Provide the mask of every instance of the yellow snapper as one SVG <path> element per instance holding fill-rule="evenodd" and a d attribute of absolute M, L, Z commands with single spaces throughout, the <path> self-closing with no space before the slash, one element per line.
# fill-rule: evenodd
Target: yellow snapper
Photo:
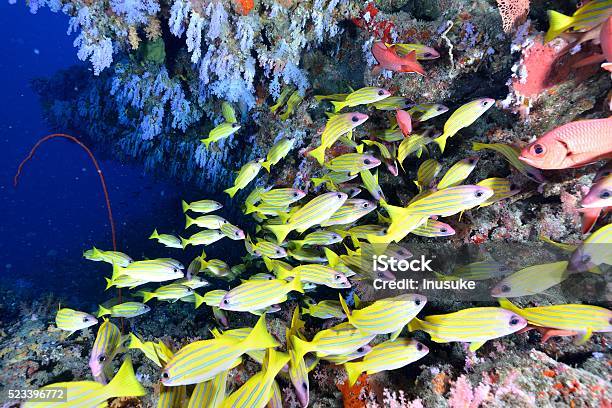
<path fill-rule="evenodd" d="M 384 193 L 378 182 L 378 170 L 373 174 L 368 170 L 364 170 L 359 173 L 364 186 L 376 201 L 385 199 Z"/>
<path fill-rule="evenodd" d="M 365 216 L 377 208 L 374 202 L 362 199 L 347 199 L 343 205 L 328 219 L 320 224 L 323 227 L 335 225 L 342 225 L 351 224 L 356 221 Z"/>
<path fill-rule="evenodd" d="M 480 207 L 485 207 L 490 205 L 496 202 L 503 200 L 512 196 L 516 194 L 520 191 L 511 181 L 505 178 L 499 178 L 495 177 L 483 180 L 477 183 L 477 185 L 486 187 L 491 189 L 494 191 L 494 195 L 481 204 Z"/>
<path fill-rule="evenodd" d="M 483 98 L 474 100 L 463 105 L 453 112 L 446 122 L 445 122 L 443 134 L 435 139 L 434 140 L 439 146 L 442 153 L 444 151 L 447 139 L 455 135 L 460 130 L 471 125 L 490 108 L 494 105 L 495 100 L 490 98 Z"/>
<path fill-rule="evenodd" d="M 587 238 L 573 253 L 570 260 L 571 270 L 576 272 L 595 271 L 597 266 L 603 264 L 612 265 L 612 251 L 610 250 L 612 242 L 612 222 L 602 227 L 596 231 L 590 234 Z"/>
<path fill-rule="evenodd" d="M 364 333 L 379 334 L 391 334 L 391 339 L 395 339 L 400 333 L 405 325 L 413 319 L 421 310 L 427 302 L 426 296 L 415 294 L 403 294 L 394 297 L 378 300 L 366 307 L 350 311 L 342 295 L 339 295 L 340 301 L 349 323 Z"/>
<path fill-rule="evenodd" d="M 106 401 L 111 398 L 128 397 L 134 397 L 146 395 L 146 391 L 138 381 L 133 370 L 132 364 L 130 359 L 126 358 L 114 378 L 106 385 L 93 381 L 80 381 L 56 383 L 47 385 L 40 390 L 46 390 L 61 389 L 65 390 L 66 401 L 60 402 L 48 402 L 44 403 L 44 407 L 63 408 L 88 408 L 102 406 L 107 406 Z M 29 408 L 38 408 L 42 404 L 37 400 L 25 402 L 24 407 Z"/>
<path fill-rule="evenodd" d="M 567 260 L 558 262 L 536 265 L 524 268 L 512 274 L 501 281 L 491 290 L 492 297 L 514 297 L 532 295 L 540 293 L 562 282 L 569 277 L 570 273 L 567 270 L 568 264 Z"/>
<path fill-rule="evenodd" d="M 427 237 L 439 237 L 450 236 L 455 234 L 455 230 L 449 225 L 443 222 L 430 218 L 426 222 L 422 224 L 410 232 L 415 235 Z"/>
<path fill-rule="evenodd" d="M 221 407 L 226 397 L 227 380 L 229 369 L 221 372 L 208 381 L 199 383 L 195 386 L 188 403 L 187 408 L 199 408 L 203 407 L 210 408 L 217 408 Z"/>
<path fill-rule="evenodd" d="M 291 188 L 280 188 L 276 189 L 273 189 L 262 193 L 260 196 L 260 200 L 268 204 L 278 206 L 278 207 L 287 206 L 303 198 L 307 194 L 302 190 Z"/>
<path fill-rule="evenodd" d="M 361 171 L 370 169 L 376 167 L 381 164 L 380 160 L 373 156 L 373 155 L 357 153 L 348 153 L 334 158 L 325 164 L 326 167 L 335 172 L 347 172 L 351 175 L 357 174 Z"/>
<path fill-rule="evenodd" d="M 258 160 L 251 161 L 242 166 L 234 182 L 234 186 L 224 190 L 229 196 L 233 198 L 236 193 L 241 189 L 247 186 L 257 175 L 262 167 L 263 159 L 256 159 Z"/>
<path fill-rule="evenodd" d="M 440 163 L 434 159 L 428 159 L 421 164 L 418 169 L 417 174 L 417 178 L 414 182 L 421 192 L 424 189 L 428 188 L 433 180 L 441 170 L 442 167 Z"/>
<path fill-rule="evenodd" d="M 149 239 L 156 239 L 160 243 L 169 248 L 176 248 L 183 249 L 181 242 L 179 238 L 173 235 L 169 234 L 159 234 L 155 228 Z"/>
<path fill-rule="evenodd" d="M 276 352 L 273 348 L 268 348 L 267 355 L 265 363 L 262 367 L 262 371 L 254 375 L 239 388 L 227 397 L 221 406 L 225 408 L 262 408 L 266 406 L 272 397 L 272 387 L 275 377 L 288 361 L 288 356 L 283 353 Z"/>
<path fill-rule="evenodd" d="M 241 127 L 238 123 L 234 122 L 223 122 L 211 130 L 208 137 L 200 140 L 205 144 L 206 148 L 209 148 L 209 145 L 214 142 L 217 142 L 230 136 L 239 130 Z"/>
<path fill-rule="evenodd" d="M 278 98 L 276 102 L 273 106 L 270 107 L 270 112 L 274 113 L 285 104 L 290 95 L 295 91 L 295 88 L 290 86 L 286 86 L 284 87 L 283 87 Z"/>
<path fill-rule="evenodd" d="M 305 245 L 310 246 L 326 246 L 334 244 L 342 241 L 342 236 L 338 233 L 332 231 L 324 230 L 317 230 L 319 231 L 314 231 L 305 236 L 302 240 L 294 240 L 290 241 L 296 248 L 300 248 Z"/>
<path fill-rule="evenodd" d="M 345 107 L 353 107 L 358 105 L 374 103 L 383 100 L 391 95 L 390 92 L 384 89 L 375 87 L 365 87 L 348 94 L 344 100 L 340 101 L 330 101 L 334 106 L 334 112 L 339 112 Z"/>
<path fill-rule="evenodd" d="M 416 340 L 405 338 L 399 338 L 383 342 L 374 346 L 369 353 L 365 355 L 362 361 L 356 362 L 348 362 L 344 363 L 350 385 L 354 384 L 361 373 L 365 371 L 369 375 L 383 371 L 398 369 L 422 358 L 428 354 L 429 350 L 426 346 Z"/>
<path fill-rule="evenodd" d="M 517 332 L 527 325 L 526 319 L 506 309 L 495 307 L 478 307 L 470 308 L 447 314 L 427 316 L 422 320 L 415 318 L 409 325 L 409 331 L 420 330 L 424 331 L 430 335 L 432 341 L 437 343 L 458 342 L 470 342 L 470 351 L 476 351 L 487 341 Z"/>
<path fill-rule="evenodd" d="M 321 164 L 323 164 L 325 160 L 325 150 L 329 148 L 337 141 L 339 137 L 349 132 L 367 120 L 370 116 L 357 112 L 351 112 L 332 116 L 328 121 L 321 135 L 321 145 L 307 154 L 313 157 Z"/>
<path fill-rule="evenodd" d="M 115 251 L 104 251 L 94 247 L 90 250 L 88 250 L 83 253 L 84 258 L 93 261 L 100 261 L 105 262 L 111 264 L 117 264 L 118 266 L 125 267 L 132 263 L 133 259 L 127 255 L 121 252 Z"/>
<path fill-rule="evenodd" d="M 530 325 L 577 332 L 579 335 L 578 341 L 582 343 L 586 342 L 594 332 L 612 332 L 612 311 L 602 307 L 579 304 L 566 304 L 534 307 L 524 308 L 520 308 L 504 298 L 499 299 L 500 306 L 517 314 L 526 319 Z"/>
<path fill-rule="evenodd" d="M 438 183 L 437 188 L 439 190 L 446 188 L 455 186 L 461 184 L 464 180 L 468 178 L 476 166 L 478 162 L 478 157 L 468 157 L 468 158 L 461 160 L 456 163 L 446 172 L 442 178 Z"/>
<path fill-rule="evenodd" d="M 213 212 L 223 207 L 223 205 L 216 201 L 212 200 L 205 199 L 203 200 L 196 201 L 189 203 L 183 200 L 182 205 L 183 212 L 187 212 L 189 210 L 203 214 Z"/>
<path fill-rule="evenodd" d="M 209 380 L 233 366 L 241 355 L 251 350 L 262 349 L 279 346 L 278 342 L 267 332 L 264 313 L 247 337 L 242 340 L 226 337 L 204 340 L 193 342 L 182 348 L 168 361 L 161 375 L 161 382 L 167 386 L 173 386 L 195 384 Z"/>
<path fill-rule="evenodd" d="M 120 304 L 115 305 L 109 308 L 99 305 L 98 314 L 97 312 L 98 317 L 109 315 L 112 317 L 122 317 L 129 318 L 138 316 L 146 313 L 150 311 L 150 307 L 142 303 L 138 302 L 125 302 Z"/>
<path fill-rule="evenodd" d="M 226 223 L 225 223 L 221 226 L 220 231 L 227 237 L 233 240 L 241 240 L 245 239 L 245 234 L 243 230 L 236 226 L 228 222 Z"/>
<path fill-rule="evenodd" d="M 434 140 L 423 134 L 411 134 L 409 138 L 404 138 L 400 144 L 397 151 L 397 161 L 403 169 L 403 162 L 410 154 L 415 153 L 420 157 L 427 144 L 431 143 Z"/>
<path fill-rule="evenodd" d="M 184 276 L 183 272 L 175 265 L 166 264 L 146 263 L 135 262 L 125 268 L 121 268 L 117 265 L 113 265 L 113 275 L 111 279 L 113 282 L 122 275 L 126 275 L 134 279 L 143 280 L 149 282 L 161 282 L 176 279 L 183 278 Z"/>
<path fill-rule="evenodd" d="M 84 329 L 95 325 L 99 322 L 93 315 L 83 312 L 67 308 L 62 308 L 57 311 L 55 322 L 58 328 L 62 330 L 69 331 L 69 335 L 73 334 L 75 331 Z"/>
<path fill-rule="evenodd" d="M 262 167 L 266 169 L 269 173 L 271 166 L 275 165 L 286 156 L 293 147 L 295 143 L 295 139 L 282 138 L 276 142 L 268 152 L 267 155 L 266 160 L 262 162 Z"/>
<path fill-rule="evenodd" d="M 224 295 L 218 306 L 222 309 L 233 311 L 253 311 L 265 309 L 269 306 L 282 303 L 286 301 L 289 292 L 294 291 L 304 293 L 299 274 L 298 272 L 290 282 L 281 279 L 267 280 L 252 280 L 246 281 L 238 286 L 233 288 Z"/>
<path fill-rule="evenodd" d="M 480 205 L 488 199 L 493 196 L 494 192 L 490 188 L 473 185 L 459 185 L 461 186 L 449 187 L 435 192 L 411 203 L 403 210 L 405 213 L 413 215 L 432 216 L 436 215 L 444 217 L 447 217 Z M 393 220 L 395 214 L 390 214 Z"/>
<path fill-rule="evenodd" d="M 161 340 L 156 343 L 156 342 L 149 341 L 145 342 L 133 333 L 129 333 L 130 342 L 127 347 L 130 349 L 137 349 L 142 351 L 146 357 L 156 364 L 160 368 L 164 366 L 167 361 L 171 358 L 173 354 L 165 344 Z"/>
<path fill-rule="evenodd" d="M 335 364 L 343 364 L 349 361 L 353 360 L 358 359 L 368 354 L 372 349 L 371 345 L 366 344 L 353 352 L 341 355 L 330 355 L 322 357 L 321 359 L 331 362 Z"/>
<path fill-rule="evenodd" d="M 452 275 L 443 275 L 436 272 L 436 276 L 440 279 L 445 280 L 456 280 L 460 279 L 467 280 L 473 280 L 478 281 L 501 277 L 509 274 L 511 271 L 508 267 L 495 261 L 479 261 L 464 265 L 459 267 L 453 271 Z"/>
<path fill-rule="evenodd" d="M 179 299 L 193 294 L 194 293 L 192 288 L 184 285 L 174 283 L 168 285 L 162 286 L 158 288 L 153 292 L 142 292 L 143 298 L 143 302 L 145 303 L 154 298 L 156 298 L 161 301 L 168 301 L 173 302 Z"/>
<path fill-rule="evenodd" d="M 237 122 L 235 114 L 235 111 L 231 104 L 223 100 L 222 105 L 222 115 L 224 118 L 226 122 L 233 123 Z"/>
<path fill-rule="evenodd" d="M 341 306 L 340 302 L 336 301 L 328 300 L 324 300 L 317 303 L 311 298 L 306 298 L 306 306 L 303 310 L 303 314 L 308 314 L 314 317 L 322 319 L 338 318 L 342 319 L 346 317 Z"/>
<path fill-rule="evenodd" d="M 503 155 L 508 162 L 521 173 L 537 182 L 544 182 L 545 180 L 540 170 L 520 160 L 519 161 L 520 149 L 510 145 L 501 143 L 493 143 L 489 144 L 474 142 L 472 149 L 475 151 L 479 151 L 485 149 L 493 150 Z"/>
<path fill-rule="evenodd" d="M 198 245 L 202 245 L 206 246 L 216 242 L 225 237 L 225 234 L 220 230 L 213 230 L 207 229 L 193 234 L 187 239 L 180 237 L 183 248 L 185 248 L 190 245 L 196 246 Z"/>
<path fill-rule="evenodd" d="M 289 117 L 294 111 L 301 102 L 302 102 L 303 98 L 303 97 L 298 90 L 297 92 L 297 90 L 292 93 L 287 101 L 286 106 L 285 112 L 278 117 L 282 120 L 285 120 L 289 118 Z"/>
<path fill-rule="evenodd" d="M 301 233 L 305 231 L 309 228 L 324 222 L 332 216 L 344 203 L 347 199 L 347 194 L 339 192 L 329 192 L 321 195 L 313 199 L 306 204 L 292 215 L 288 220 L 286 224 L 280 225 L 269 225 L 265 227 L 273 232 L 277 239 L 277 243 L 282 243 L 291 231 L 296 230 Z"/>
<path fill-rule="evenodd" d="M 394 44 L 384 44 L 389 48 L 393 47 L 394 51 L 395 49 L 400 56 L 409 54 L 415 51 L 417 60 L 430 60 L 439 58 L 440 54 L 436 50 L 432 48 L 422 44 L 412 43 L 396 43 Z"/>
<path fill-rule="evenodd" d="M 192 224 L 202 228 L 211 229 L 220 229 L 223 224 L 227 222 L 224 218 L 217 215 L 206 215 L 195 218 L 191 218 L 186 213 L 186 224 L 185 229 L 189 228 Z"/>
<path fill-rule="evenodd" d="M 576 10 L 572 16 L 568 16 L 553 10 L 548 10 L 549 24 L 549 28 L 545 36 L 545 42 L 550 41 L 562 33 L 570 29 L 574 31 L 584 31 L 595 27 L 607 19 L 612 13 L 612 1 L 608 0 L 592 0 L 583 2 L 583 6 Z"/>
<path fill-rule="evenodd" d="M 303 264 L 277 276 L 281 279 L 291 276 L 300 276 L 301 282 L 309 282 L 330 287 L 330 288 L 343 289 L 350 288 L 351 284 L 343 273 L 325 265 L 313 264 Z"/>
<path fill-rule="evenodd" d="M 432 104 L 426 103 L 417 105 L 409 109 L 408 112 L 413 118 L 420 122 L 423 122 L 430 119 L 445 113 L 450 109 L 444 105 L 440 104 Z"/>
<path fill-rule="evenodd" d="M 410 101 L 408 98 L 397 96 L 390 96 L 382 100 L 372 103 L 368 104 L 368 106 L 379 110 L 390 111 L 394 111 L 398 109 L 404 109 L 410 107 Z"/>
<path fill-rule="evenodd" d="M 106 374 L 111 366 L 113 358 L 121 351 L 123 344 L 123 339 L 119 328 L 107 319 L 104 319 L 98 330 L 91 352 L 89 360 L 89 366 L 92 372 L 92 376 L 98 381 L 106 383 Z"/>
<path fill-rule="evenodd" d="M 311 341 L 305 341 L 296 336 L 292 336 L 291 340 L 297 355 L 301 357 L 310 352 L 315 352 L 318 358 L 330 355 L 343 355 L 351 353 L 357 350 L 370 342 L 377 335 L 372 333 L 365 333 L 361 331 L 347 322 L 344 322 L 331 328 L 317 332 Z"/>

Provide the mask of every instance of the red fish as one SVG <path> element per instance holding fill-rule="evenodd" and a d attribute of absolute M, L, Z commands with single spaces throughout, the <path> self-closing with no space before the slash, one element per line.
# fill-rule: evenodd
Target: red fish
<path fill-rule="evenodd" d="M 582 67 L 593 64 L 602 62 L 601 67 L 606 70 L 612 72 L 612 16 L 610 16 L 601 26 L 595 29 L 590 30 L 598 34 L 597 37 L 582 39 L 585 41 L 598 39 L 601 46 L 602 52 L 587 57 L 572 66 L 575 68 Z"/>
<path fill-rule="evenodd" d="M 607 158 L 612 158 L 612 117 L 602 119 L 582 120 L 568 123 L 550 131 L 522 150 L 519 159 L 537 168 L 544 169 L 562 169 L 579 167 Z"/>
<path fill-rule="evenodd" d="M 610 162 L 600 169 L 593 180 L 593 184 L 588 193 L 581 201 L 580 204 L 583 208 L 577 209 L 581 213 L 582 225 L 582 233 L 585 234 L 589 232 L 595 224 L 602 213 L 605 214 L 612 210 L 612 162 Z"/>
<path fill-rule="evenodd" d="M 396 120 L 399 127 L 404 137 L 407 137 L 412 131 L 412 122 L 411 117 L 409 113 L 403 110 L 398 109 L 396 112 Z"/>
<path fill-rule="evenodd" d="M 404 56 L 399 56 L 394 48 L 394 47 L 389 48 L 382 42 L 375 42 L 372 47 L 371 51 L 378 63 L 373 69 L 373 74 L 376 75 L 383 69 L 389 70 L 395 72 L 413 72 L 424 76 L 425 72 L 424 69 L 416 59 L 416 52 L 414 51 Z"/>

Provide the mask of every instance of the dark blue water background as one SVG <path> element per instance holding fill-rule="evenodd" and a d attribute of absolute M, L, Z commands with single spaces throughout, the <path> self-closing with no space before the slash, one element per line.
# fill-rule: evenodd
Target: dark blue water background
<path fill-rule="evenodd" d="M 61 13 L 55 14 L 45 8 L 33 16 L 22 1 L 12 6 L 0 0 L 0 87 L 2 93 L 0 107 L 0 287 L 12 289 L 16 298 L 29 303 L 32 298 L 42 298 L 51 293 L 58 295 L 71 307 L 91 309 L 94 304 L 114 296 L 114 291 L 103 292 L 105 285 L 104 276 L 110 273 L 110 265 L 83 260 L 81 252 L 94 246 L 111 250 L 111 235 L 102 191 L 95 169 L 84 151 L 74 144 L 63 140 L 51 140 L 44 145 L 25 169 L 17 188 L 12 187 L 13 177 L 18 164 L 38 139 L 52 131 L 44 121 L 38 99 L 30 85 L 31 79 L 53 75 L 55 71 L 77 64 L 86 64 L 76 59 L 76 51 L 72 45 L 73 38 L 66 35 L 68 18 Z M 187 199 L 200 198 L 197 191 L 170 180 L 161 180 L 145 173 L 142 167 L 122 164 L 112 160 L 99 160 L 108 184 L 115 219 L 119 248 L 136 259 L 159 256 L 174 256 L 187 264 L 195 250 L 185 254 L 181 250 L 164 248 L 147 238 L 155 227 L 164 232 L 182 232 L 184 221 L 180 207 L 180 190 Z"/>

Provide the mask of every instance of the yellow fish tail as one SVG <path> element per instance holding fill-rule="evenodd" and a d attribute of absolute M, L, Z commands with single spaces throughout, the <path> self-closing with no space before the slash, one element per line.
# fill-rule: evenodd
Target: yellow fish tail
<path fill-rule="evenodd" d="M 129 335 L 130 342 L 128 346 L 128 349 L 140 349 L 143 345 L 142 341 L 135 335 L 134 334 L 130 332 Z"/>
<path fill-rule="evenodd" d="M 155 293 L 143 291 L 142 293 L 143 299 L 143 303 L 145 303 L 154 298 L 155 297 Z"/>
<path fill-rule="evenodd" d="M 209 149 L 209 145 L 213 142 L 212 138 L 208 137 L 209 138 L 201 139 L 201 142 L 205 144 L 206 149 Z"/>
<path fill-rule="evenodd" d="M 333 104 L 334 108 L 334 113 L 338 112 L 343 109 L 346 105 L 345 101 L 329 101 Z"/>
<path fill-rule="evenodd" d="M 293 349 L 296 355 L 296 360 L 302 359 L 304 355 L 311 351 L 315 350 L 313 343 L 302 339 L 295 335 L 291 335 L 291 342 L 293 346 Z"/>
<path fill-rule="evenodd" d="M 353 386 L 361 374 L 362 372 L 362 366 L 360 362 L 346 362 L 348 363 L 344 363 L 344 366 L 348 376 L 349 386 Z"/>
<path fill-rule="evenodd" d="M 111 287 L 115 285 L 114 284 L 112 280 L 108 278 L 105 277 L 105 279 L 107 283 L 105 290 L 107 290 L 111 288 Z"/>
<path fill-rule="evenodd" d="M 499 298 L 498 301 L 501 307 L 505 309 L 509 310 L 515 313 L 520 314 L 522 311 L 522 309 L 515 305 L 510 301 L 506 298 Z"/>
<path fill-rule="evenodd" d="M 255 205 L 251 203 L 246 203 L 246 206 L 244 214 L 246 215 L 257 211 L 257 209 Z"/>
<path fill-rule="evenodd" d="M 309 155 L 313 157 L 317 160 L 319 164 L 323 165 L 325 158 L 325 146 L 321 145 L 308 153 Z M 315 186 L 322 183 L 325 180 L 321 179 L 320 178 L 321 181 L 317 184 L 315 181 Z"/>
<path fill-rule="evenodd" d="M 273 379 L 276 375 L 287 363 L 289 359 L 289 355 L 285 353 L 275 351 L 272 347 L 268 351 L 266 366 L 266 372 L 265 376 L 269 379 Z"/>
<path fill-rule="evenodd" d="M 341 306 L 344 312 L 347 317 L 348 321 L 356 327 L 353 323 L 353 321 L 351 313 L 345 300 L 341 294 L 339 294 L 339 298 L 340 300 Z"/>
<path fill-rule="evenodd" d="M 101 317 L 102 316 L 111 314 L 111 312 L 110 310 L 106 308 L 101 305 L 99 305 L 98 314 L 97 312 L 97 317 Z"/>
<path fill-rule="evenodd" d="M 304 292 L 303 286 L 301 280 L 300 274 L 298 271 L 294 276 L 292 281 L 289 283 L 289 287 L 290 291 L 296 291 L 303 294 Z"/>
<path fill-rule="evenodd" d="M 204 301 L 204 297 L 200 295 L 194 291 L 195 303 L 195 309 L 198 309 Z"/>
<path fill-rule="evenodd" d="M 448 138 L 449 137 L 444 134 L 442 134 L 442 135 L 434 139 L 434 141 L 439 147 L 442 153 L 444 152 L 446 143 Z"/>
<path fill-rule="evenodd" d="M 422 324 L 423 322 L 419 319 L 415 317 L 415 318 L 408 323 L 407 328 L 408 326 L 408 331 L 411 332 L 419 330 L 423 330 L 423 326 Z"/>
<path fill-rule="evenodd" d="M 250 350 L 263 349 L 275 347 L 280 346 L 273 336 L 271 336 L 267 330 L 265 316 L 267 315 L 264 313 L 259 319 L 257 323 L 247 337 L 243 341 L 241 344 L 241 350 Z"/>
<path fill-rule="evenodd" d="M 238 188 L 234 186 L 234 187 L 229 188 L 224 190 L 224 192 L 228 194 L 232 199 L 237 192 L 238 190 Z"/>
<path fill-rule="evenodd" d="M 189 217 L 190 216 L 186 214 L 186 220 L 185 229 L 189 228 L 190 226 L 194 224 L 194 222 L 195 222 L 193 218 Z"/>
<path fill-rule="evenodd" d="M 149 239 L 155 239 L 159 238 L 159 235 L 156 229 L 155 228 L 153 232 L 150 236 Z"/>
<path fill-rule="evenodd" d="M 183 212 L 185 212 L 189 210 L 190 208 L 189 204 L 186 201 L 182 200 L 182 206 Z"/>
<path fill-rule="evenodd" d="M 182 237 L 179 237 L 180 239 L 181 244 L 184 250 L 190 243 L 189 240 Z"/>
<path fill-rule="evenodd" d="M 146 394 L 145 390 L 136 378 L 130 358 L 128 357 L 123 363 L 120 369 L 114 377 L 104 388 L 104 394 L 107 398 L 115 397 L 119 397 L 142 396 Z"/>
<path fill-rule="evenodd" d="M 325 179 L 321 178 L 316 178 L 311 178 L 312 183 L 313 181 L 314 187 L 318 187 L 320 185 L 325 182 Z"/>
<path fill-rule="evenodd" d="M 261 164 L 263 168 L 267 170 L 268 174 L 270 172 L 271 164 L 272 166 L 271 162 L 270 162 L 266 160 L 267 161 L 262 162 Z"/>
<path fill-rule="evenodd" d="M 552 40 L 565 31 L 570 28 L 574 21 L 574 18 L 563 14 L 553 10 L 548 10 L 549 24 L 549 28 L 545 36 L 545 41 L 547 42 Z"/>
<path fill-rule="evenodd" d="M 272 232 L 276 237 L 278 245 L 279 244 L 281 244 L 285 239 L 290 232 L 291 232 L 292 228 L 290 224 L 285 224 L 283 225 L 268 225 L 266 228 Z"/>

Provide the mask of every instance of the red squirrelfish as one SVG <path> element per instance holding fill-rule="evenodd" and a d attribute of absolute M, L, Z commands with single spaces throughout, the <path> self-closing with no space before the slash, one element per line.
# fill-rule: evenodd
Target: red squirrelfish
<path fill-rule="evenodd" d="M 389 48 L 382 42 L 375 42 L 372 47 L 372 53 L 378 63 L 373 70 L 373 74 L 378 74 L 381 69 L 385 69 L 395 72 L 413 72 L 424 76 L 425 72 L 424 69 L 417 60 L 415 51 L 411 52 L 404 56 L 399 56 L 394 48 Z"/>
<path fill-rule="evenodd" d="M 531 144 L 523 149 L 519 159 L 535 167 L 542 169 L 562 169 L 579 167 L 607 158 L 612 158 L 612 117 L 608 118 L 576 121 L 563 125 L 548 132 Z"/>

